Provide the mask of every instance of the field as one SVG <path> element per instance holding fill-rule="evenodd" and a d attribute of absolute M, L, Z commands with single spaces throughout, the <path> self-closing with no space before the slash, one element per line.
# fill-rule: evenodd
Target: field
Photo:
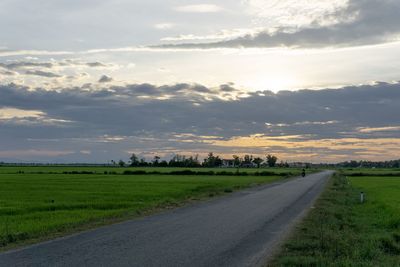
<path fill-rule="evenodd" d="M 234 191 L 242 188 L 275 181 L 299 173 L 299 169 L 267 169 L 277 175 L 255 176 L 256 169 L 246 169 L 247 176 L 199 175 L 171 175 L 149 174 L 147 172 L 163 172 L 182 171 L 182 169 L 146 168 L 147 175 L 123 175 L 123 171 L 137 169 L 94 167 L 0 167 L 0 246 L 4 249 L 17 244 L 41 240 L 88 228 L 138 216 L 142 216 L 165 208 L 178 206 L 188 202 Z M 202 169 L 200 171 L 221 171 L 221 169 L 208 170 Z M 236 169 L 226 170 L 234 173 Z"/>
<path fill-rule="evenodd" d="M 234 173 L 238 172 L 245 173 L 253 173 L 265 171 L 277 173 L 300 174 L 301 170 L 297 168 L 239 168 L 239 170 L 236 168 L 181 168 L 167 167 L 163 168 L 157 167 L 115 167 L 107 166 L 103 167 L 95 166 L 53 166 L 0 166 L 0 174 L 13 174 L 18 173 L 35 174 L 43 174 L 45 173 L 50 174 L 54 173 L 85 172 L 91 172 L 95 174 L 104 174 L 104 172 L 112 174 L 122 174 L 126 171 L 134 171 L 155 172 L 166 173 L 170 172 L 187 170 L 205 172 L 223 172 Z"/>
<path fill-rule="evenodd" d="M 358 169 L 356 170 L 344 170 L 337 174 L 314 208 L 284 246 L 282 250 L 271 266 L 400 266 L 400 176 L 398 170 Z M 365 193 L 366 200 L 362 205 L 360 202 L 360 191 Z"/>

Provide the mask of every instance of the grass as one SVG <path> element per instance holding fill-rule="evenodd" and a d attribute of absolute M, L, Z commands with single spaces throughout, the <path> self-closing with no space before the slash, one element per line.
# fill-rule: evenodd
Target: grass
<path fill-rule="evenodd" d="M 345 173 L 339 173 L 333 177 L 330 184 L 302 224 L 299 225 L 293 235 L 283 247 L 281 252 L 270 265 L 275 266 L 400 266 L 400 178 L 392 177 L 378 177 L 374 176 L 352 177 L 347 178 Z M 360 190 L 366 193 L 366 202 L 361 204 L 359 200 Z M 376 175 L 380 171 L 374 170 L 371 175 Z M 365 175 L 370 170 L 362 170 Z M 391 170 L 380 170 L 387 173 Z"/>
<path fill-rule="evenodd" d="M 272 182 L 283 178 L 279 176 L 207 176 L 127 175 L 87 175 L 81 174 L 77 175 L 63 174 L 57 169 L 51 169 L 54 174 L 49 174 L 46 167 L 41 167 L 43 174 L 25 173 L 0 174 L 0 248 L 5 249 L 17 245 L 50 238 L 79 230 L 101 225 L 120 220 L 144 215 L 165 208 L 178 206 L 186 202 L 231 192 L 242 188 Z"/>

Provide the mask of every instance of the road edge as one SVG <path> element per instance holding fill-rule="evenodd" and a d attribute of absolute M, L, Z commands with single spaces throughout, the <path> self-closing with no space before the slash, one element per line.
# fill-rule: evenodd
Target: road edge
<path fill-rule="evenodd" d="M 265 256 L 257 262 L 257 266 L 267 267 L 271 267 L 273 265 L 270 265 L 271 261 L 275 259 L 279 255 L 283 248 L 283 246 L 295 233 L 296 227 L 300 225 L 314 207 L 316 202 L 318 201 L 323 194 L 328 188 L 336 171 L 332 170 L 325 170 L 328 171 L 332 171 L 328 179 L 325 181 L 322 189 L 307 206 L 304 210 L 299 213 L 292 222 L 288 224 L 287 231 L 283 233 L 280 239 L 274 242 L 274 249 L 271 251 L 265 251 Z"/>

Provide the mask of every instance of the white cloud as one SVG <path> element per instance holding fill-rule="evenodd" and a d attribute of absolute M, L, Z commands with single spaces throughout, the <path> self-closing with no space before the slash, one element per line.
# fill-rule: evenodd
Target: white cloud
<path fill-rule="evenodd" d="M 339 10 L 345 8 L 348 4 L 348 0 L 273 0 L 275 1 L 267 0 L 243 0 L 243 4 L 246 6 L 247 12 L 256 17 L 255 22 L 262 24 L 268 27 L 288 27 L 292 26 L 297 27 L 306 26 L 315 23 L 322 25 L 331 25 L 339 22 L 337 17 L 332 16 Z"/>
<path fill-rule="evenodd" d="M 332 5 L 323 0 L 320 5 L 299 5 L 302 1 L 288 0 L 284 2 L 276 1 L 272 3 L 259 0 L 249 0 L 253 5 L 258 6 L 258 17 L 265 18 L 268 25 L 263 25 L 267 30 L 255 35 L 247 35 L 234 39 L 204 43 L 188 43 L 159 46 L 166 48 L 187 48 L 191 49 L 198 48 L 208 49 L 219 48 L 258 48 L 262 47 L 269 48 L 285 47 L 294 48 L 314 48 L 351 47 L 380 44 L 400 41 L 399 15 L 400 5 L 399 1 L 387 0 L 349 0 L 345 2 L 337 1 Z M 316 2 L 309 0 L 310 4 Z"/>
<path fill-rule="evenodd" d="M 207 35 L 206 35 L 185 34 L 172 37 L 166 37 L 161 39 L 161 41 L 183 41 L 204 40 L 220 40 L 232 38 L 236 38 L 245 35 L 251 35 L 256 34 L 264 30 L 262 29 L 264 28 L 251 28 L 253 29 L 245 28 L 239 28 L 237 29 L 225 29 L 215 33 Z"/>
<path fill-rule="evenodd" d="M 179 6 L 174 8 L 175 10 L 180 12 L 197 13 L 213 13 L 222 11 L 222 9 L 220 6 L 212 4 L 198 4 L 194 5 L 189 5 Z"/>
<path fill-rule="evenodd" d="M 400 131 L 400 126 L 389 126 L 385 127 L 374 127 L 376 128 L 362 127 L 358 128 L 358 131 L 361 133 L 370 133 L 379 132 L 396 131 Z"/>
<path fill-rule="evenodd" d="M 4 57 L 21 56 L 25 55 L 34 56 L 45 56 L 43 55 L 51 56 L 51 55 L 55 56 L 66 55 L 70 55 L 74 54 L 74 52 L 68 51 L 58 51 L 38 50 L 0 50 L 0 57 Z"/>

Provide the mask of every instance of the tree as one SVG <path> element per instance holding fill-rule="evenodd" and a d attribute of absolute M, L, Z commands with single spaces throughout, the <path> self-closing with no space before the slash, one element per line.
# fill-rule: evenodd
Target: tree
<path fill-rule="evenodd" d="M 240 167 L 242 160 L 239 156 L 235 155 L 233 155 L 234 163 L 234 167 Z"/>
<path fill-rule="evenodd" d="M 269 167 L 275 167 L 276 163 L 278 159 L 276 156 L 272 155 L 267 155 L 267 159 L 266 160 Z"/>
<path fill-rule="evenodd" d="M 147 163 L 145 158 L 141 158 L 138 165 L 143 167 L 148 166 L 148 163 Z"/>
<path fill-rule="evenodd" d="M 257 168 L 260 168 L 261 163 L 265 160 L 261 159 L 263 158 L 257 157 L 253 159 L 253 163 L 257 165 Z"/>
<path fill-rule="evenodd" d="M 290 166 L 286 160 L 284 167 L 285 165 L 285 168 L 289 168 Z"/>
<path fill-rule="evenodd" d="M 205 159 L 204 158 L 203 166 L 206 167 L 212 168 L 213 167 L 218 167 L 222 165 L 222 159 L 218 156 L 214 156 L 214 155 L 211 151 Z"/>
<path fill-rule="evenodd" d="M 171 167 L 184 167 L 184 162 L 186 158 L 186 157 L 182 155 L 177 154 L 173 156 L 169 162 L 168 166 L 169 165 Z"/>
<path fill-rule="evenodd" d="M 400 161 L 394 161 L 392 166 L 394 167 L 392 168 L 400 168 Z"/>
<path fill-rule="evenodd" d="M 160 157 L 156 155 L 155 157 L 154 155 L 154 158 L 152 162 L 153 166 L 157 166 L 155 167 L 159 166 L 159 163 Z"/>
<path fill-rule="evenodd" d="M 185 167 L 199 167 L 201 166 L 198 160 L 198 155 L 193 156 L 195 157 L 191 156 L 184 161 L 185 163 Z"/>
<path fill-rule="evenodd" d="M 135 154 L 136 153 L 133 153 L 130 158 L 130 166 L 138 166 L 140 162 L 139 159 Z"/>
<path fill-rule="evenodd" d="M 165 160 L 164 160 L 160 162 L 158 166 L 161 167 L 168 167 L 168 162 Z"/>
<path fill-rule="evenodd" d="M 248 165 L 252 163 L 253 159 L 253 156 L 251 155 L 245 155 L 244 158 L 243 163 Z"/>
<path fill-rule="evenodd" d="M 125 162 L 123 160 L 119 160 L 118 164 L 120 167 L 124 167 L 125 166 Z"/>

